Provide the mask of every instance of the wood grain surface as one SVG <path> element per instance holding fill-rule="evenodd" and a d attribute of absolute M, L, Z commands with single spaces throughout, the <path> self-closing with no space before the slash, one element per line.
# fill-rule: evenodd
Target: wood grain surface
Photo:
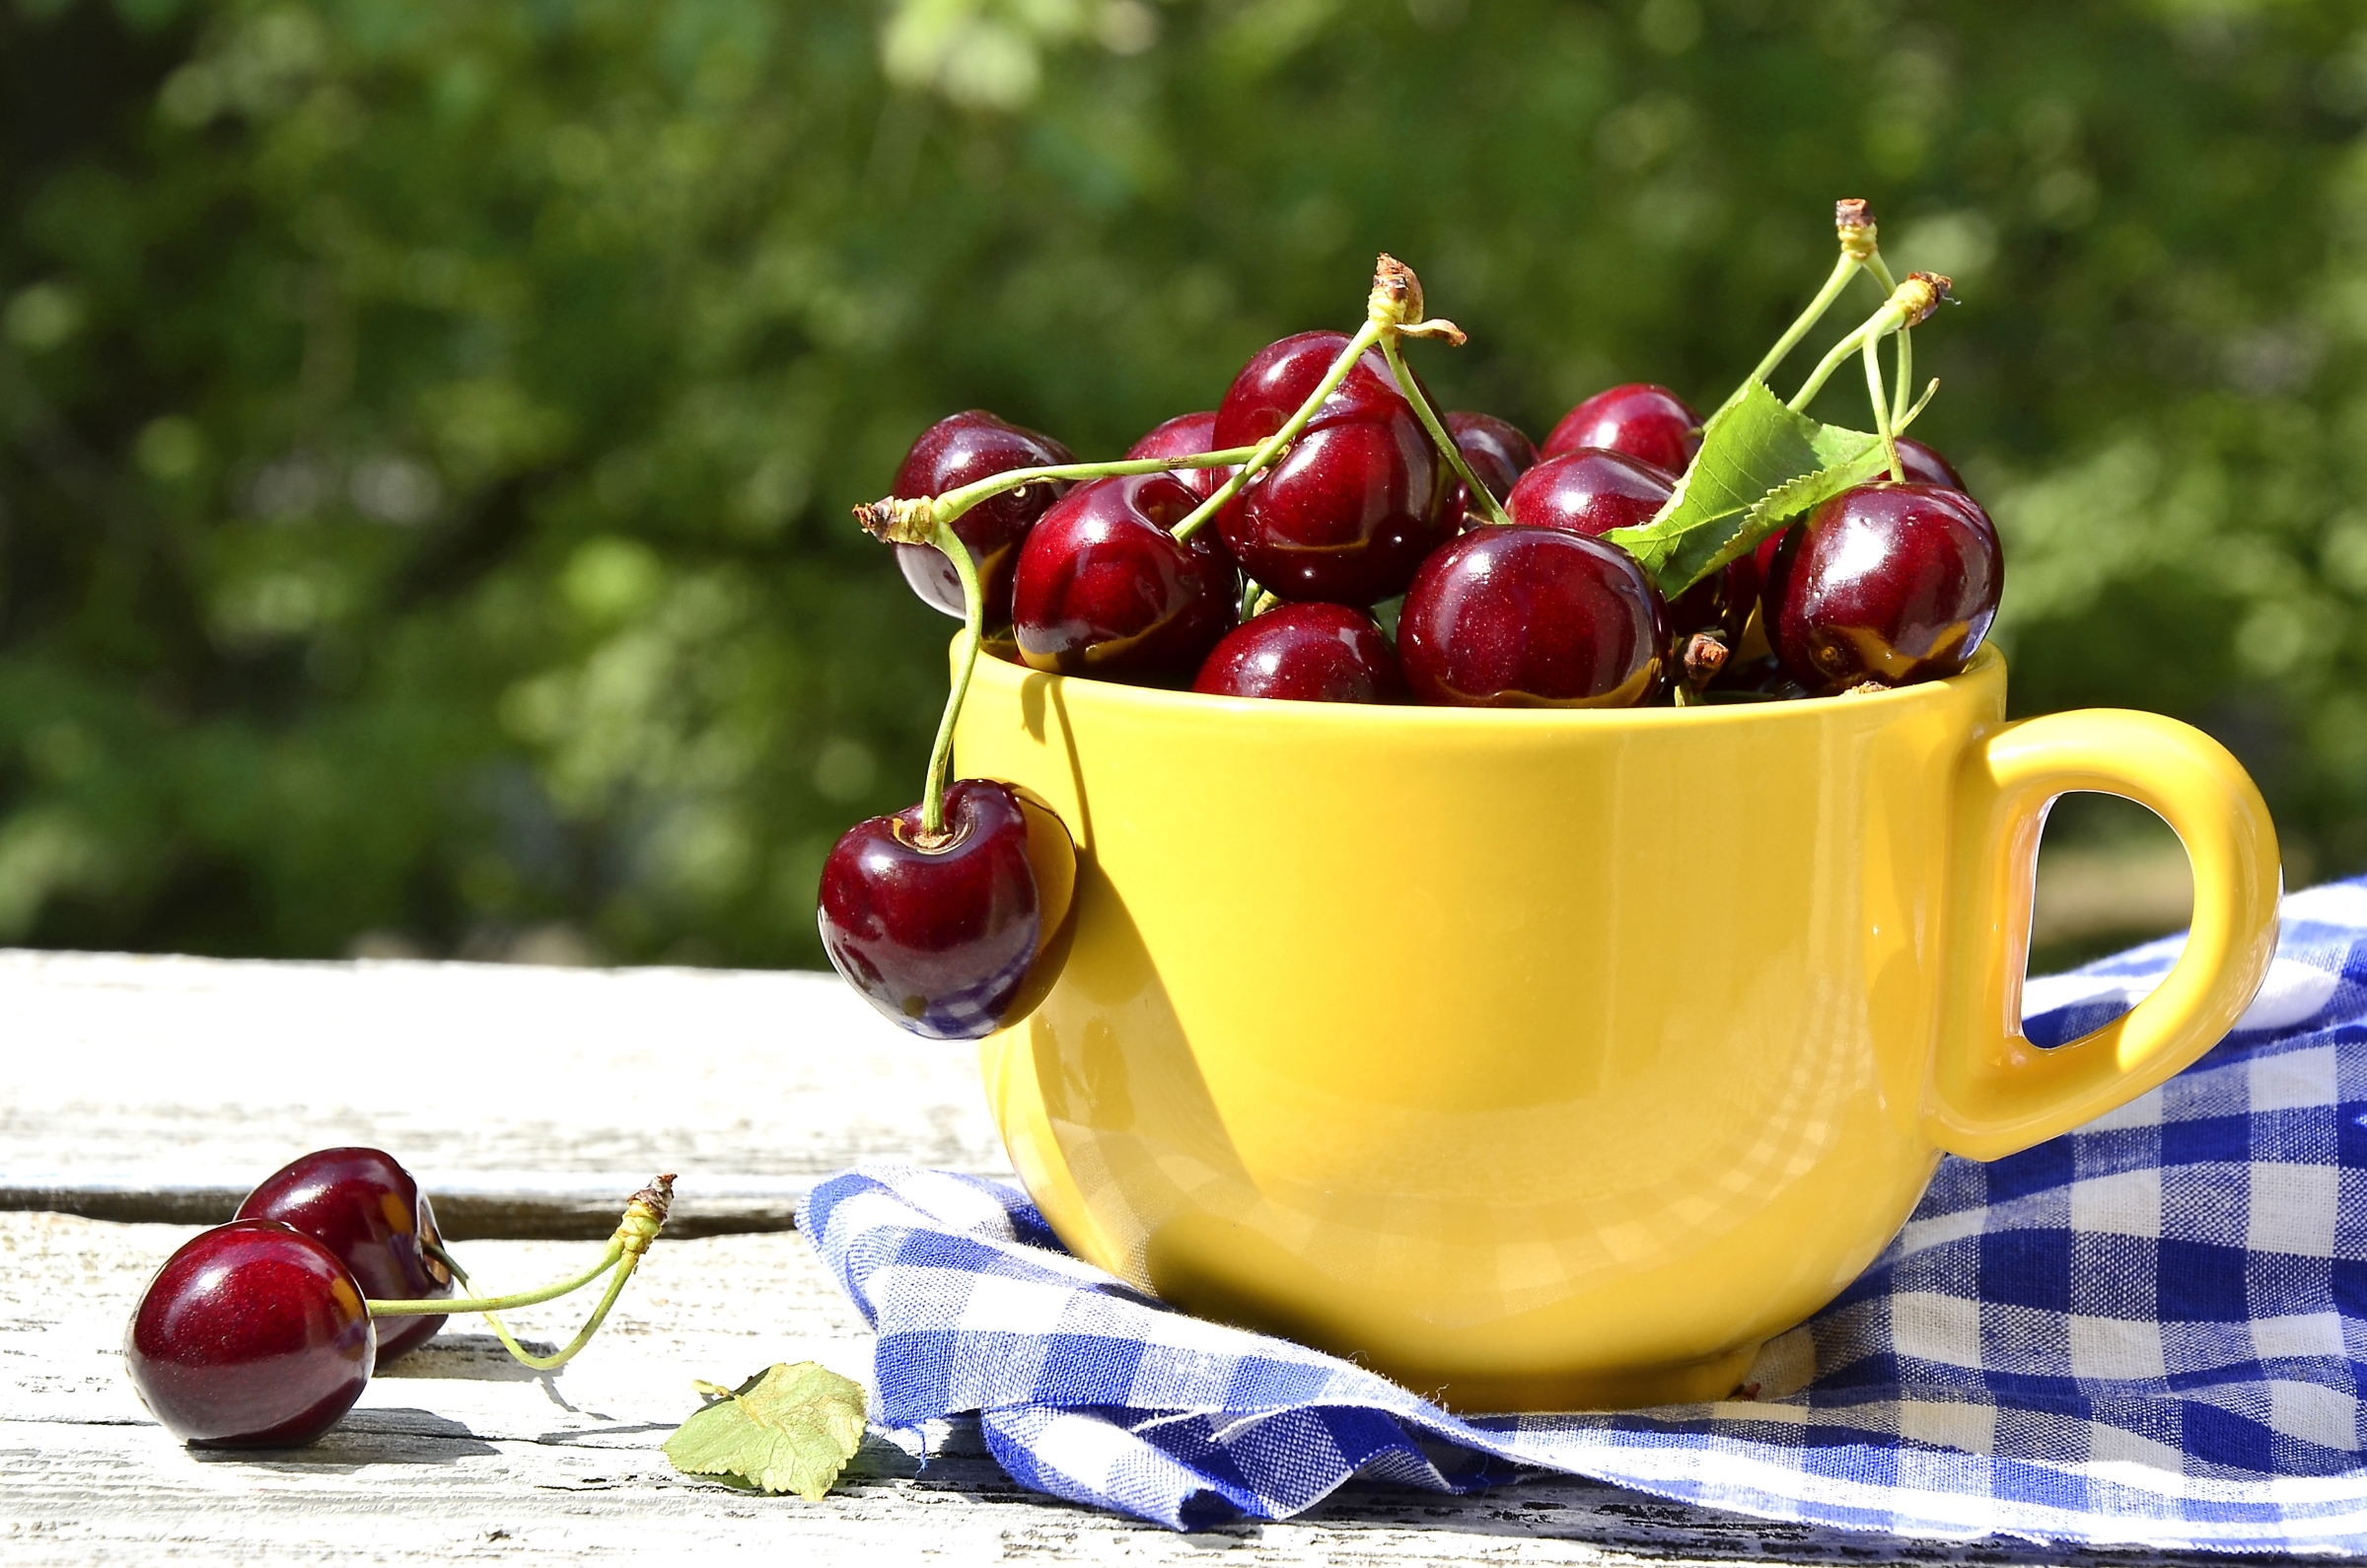
<path fill-rule="evenodd" d="M 433 962 L 283 963 L 0 951 L 0 1209 L 44 1209 L 121 1220 L 200 1222 L 225 1218 L 260 1177 L 305 1150 L 353 1142 L 387 1147 L 423 1177 L 454 1237 L 606 1237 L 625 1196 L 660 1169 L 680 1173 L 677 1236 L 781 1229 L 814 1177 L 869 1158 L 899 1158 L 960 1171 L 1009 1173 L 982 1101 L 971 1047 L 916 1040 L 879 1018 L 832 975 L 674 969 L 587 970 Z"/>
<path fill-rule="evenodd" d="M 918 1044 L 880 1021 L 828 976 L 654 970 L 610 972 L 422 963 L 291 964 L 0 952 L 0 1564 L 608 1562 L 979 1563 L 1005 1560 L 1388 1564 L 1707 1562 L 2183 1562 L 2151 1552 L 2055 1554 L 1994 1544 L 1964 1547 L 1766 1524 L 1575 1480 L 1542 1480 L 1464 1499 L 1353 1485 L 1302 1520 L 1179 1535 L 1019 1490 L 962 1425 L 937 1431 L 929 1464 L 876 1433 L 828 1499 L 762 1498 L 674 1473 L 658 1447 L 696 1403 L 691 1379 L 733 1383 L 776 1361 L 812 1360 L 866 1378 L 871 1340 L 786 1216 L 813 1177 L 864 1158 L 897 1158 L 983 1173 L 1005 1171 L 966 1048 Z M 466 1320 L 375 1378 L 355 1411 L 313 1447 L 258 1456 L 189 1453 L 147 1419 L 122 1373 L 119 1338 L 140 1287 L 190 1227 L 224 1214 L 256 1179 L 303 1150 L 342 1141 L 382 1144 L 423 1172 L 459 1236 L 607 1236 L 623 1196 L 659 1168 L 681 1172 L 679 1213 L 600 1340 L 559 1375 L 529 1374 Z M 480 1239 L 459 1249 L 485 1288 L 538 1284 L 593 1254 L 585 1242 Z M 560 1302 L 516 1316 L 529 1339 L 564 1338 L 582 1307 Z"/>
<path fill-rule="evenodd" d="M 928 1467 L 877 1434 L 825 1502 L 754 1496 L 674 1473 L 658 1447 L 697 1402 L 690 1380 L 734 1382 L 776 1361 L 818 1360 L 854 1378 L 868 1375 L 870 1340 L 800 1236 L 778 1233 L 661 1242 L 595 1345 L 557 1375 L 534 1375 L 508 1361 L 482 1326 L 463 1322 L 374 1379 L 355 1411 L 315 1446 L 261 1456 L 186 1452 L 147 1419 L 120 1369 L 120 1329 L 147 1275 L 191 1229 L 19 1212 L 0 1216 L 0 1562 L 25 1568 L 103 1563 L 711 1562 L 989 1563 L 1018 1559 L 1134 1563 L 1411 1564 L 1726 1562 L 2187 1561 L 2151 1553 L 2054 1555 L 1951 1546 L 1757 1523 L 1580 1481 L 1536 1481 L 1466 1499 L 1353 1485 L 1304 1520 L 1180 1535 L 1024 1492 L 1008 1480 L 968 1430 L 940 1429 Z M 472 1273 L 487 1284 L 538 1281 L 586 1255 L 587 1243 L 480 1242 L 464 1250 Z M 530 1339 L 553 1340 L 573 1328 L 568 1303 L 515 1315 Z"/>

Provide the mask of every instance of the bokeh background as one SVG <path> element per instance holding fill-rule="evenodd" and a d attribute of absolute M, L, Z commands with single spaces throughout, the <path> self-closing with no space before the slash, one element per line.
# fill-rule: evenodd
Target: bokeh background
<path fill-rule="evenodd" d="M 2296 884 L 2367 863 L 2367 12 L 2314 0 L 0 0 L 0 943 L 289 956 L 388 953 L 768 965 L 821 963 L 811 911 L 821 858 L 844 824 L 915 797 L 950 632 L 847 519 L 933 417 L 978 404 L 1106 456 L 1166 415 L 1211 404 L 1252 350 L 1285 331 L 1356 321 L 1375 249 L 1405 256 L 1472 344 L 1410 350 L 1443 399 L 1544 430 L 1576 398 L 1615 380 L 1658 380 L 1714 405 L 1830 265 L 1832 199 L 1871 197 L 1892 262 L 1955 274 L 1963 304 L 1917 335 L 1917 365 L 1944 383 L 1918 433 L 1958 461 L 2007 535 L 2003 642 L 2020 712 L 2117 702 L 2188 717 L 2234 747 L 2271 799 Z M 2063 810 L 2049 835 L 2044 961 L 2181 919 L 2185 881 L 2165 831 L 2131 808 Z M 1820 411 L 1863 425 L 1842 375 Z"/>

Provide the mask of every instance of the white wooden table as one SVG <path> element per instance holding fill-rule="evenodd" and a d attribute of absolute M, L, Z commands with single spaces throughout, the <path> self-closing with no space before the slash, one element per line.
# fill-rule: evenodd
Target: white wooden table
<path fill-rule="evenodd" d="M 1699 1561 L 2166 1561 L 2162 1555 L 1971 1548 L 1762 1524 L 1579 1481 L 1537 1481 L 1463 1500 L 1355 1485 L 1304 1520 L 1180 1535 L 1021 1491 L 958 1426 L 927 1469 L 876 1433 L 826 1501 L 756 1497 L 676 1474 L 658 1445 L 696 1404 L 691 1379 L 732 1383 L 776 1361 L 815 1360 L 867 1379 L 870 1338 L 789 1222 L 795 1200 L 818 1176 L 864 1158 L 896 1157 L 983 1174 L 1007 1171 L 977 1090 L 970 1050 L 910 1041 L 824 974 L 576 970 L 397 962 L 295 964 L 0 952 L 0 1564 L 719 1560 L 742 1555 L 771 1562 L 1072 1560 L 1409 1563 Z M 147 1419 L 119 1365 L 121 1327 L 148 1273 L 199 1223 L 225 1218 L 254 1180 L 306 1149 L 355 1141 L 390 1148 L 422 1176 L 479 1283 L 541 1281 L 610 1232 L 623 1197 L 659 1168 L 681 1173 L 677 1215 L 599 1342 L 557 1376 L 529 1374 L 464 1321 L 374 1380 L 353 1413 L 314 1447 L 259 1455 L 186 1452 Z M 516 1315 L 531 1338 L 570 1329 L 580 1303 Z"/>

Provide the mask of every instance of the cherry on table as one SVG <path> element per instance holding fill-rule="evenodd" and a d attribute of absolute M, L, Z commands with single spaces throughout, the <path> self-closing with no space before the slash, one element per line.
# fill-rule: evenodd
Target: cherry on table
<path fill-rule="evenodd" d="M 1585 447 L 1598 447 L 1627 454 L 1675 473 L 1682 473 L 1701 447 L 1703 419 L 1670 389 L 1650 384 L 1623 384 L 1594 394 L 1573 407 L 1552 430 L 1542 448 L 1544 458 Z"/>
<path fill-rule="evenodd" d="M 1378 349 L 1366 351 L 1280 459 L 1247 482 L 1239 502 L 1216 521 L 1242 570 L 1280 599 L 1368 606 L 1402 592 L 1428 553 L 1458 530 L 1452 470 L 1438 453 Z M 1349 340 L 1341 332 L 1316 331 L 1286 337 L 1257 352 L 1236 378 L 1219 407 L 1214 439 L 1218 448 L 1255 445 L 1282 427 L 1317 387 Z"/>
<path fill-rule="evenodd" d="M 410 1174 L 389 1154 L 373 1148 L 343 1147 L 310 1153 L 282 1168 L 255 1187 L 241 1205 L 235 1218 L 279 1221 L 328 1247 L 353 1275 L 366 1297 L 381 1300 L 421 1300 L 452 1295 L 455 1283 L 449 1270 L 427 1248 L 441 1244 L 431 1205 Z M 382 1366 L 433 1335 L 448 1321 L 443 1316 L 391 1319 L 380 1331 L 376 1358 Z"/>
<path fill-rule="evenodd" d="M 901 499 L 938 495 L 1012 469 L 1074 463 L 1073 453 L 1054 439 L 1007 422 L 986 410 L 972 409 L 943 418 L 917 437 L 897 471 L 891 494 Z M 954 524 L 954 532 L 972 555 L 983 590 L 985 625 L 995 626 L 1009 619 L 1013 566 L 1019 542 L 1067 486 L 1045 480 L 1001 493 L 975 505 Z M 923 601 L 959 619 L 965 615 L 963 592 L 953 565 L 934 545 L 897 543 L 897 560 L 908 584 Z"/>
<path fill-rule="evenodd" d="M 1871 679 L 1897 686 L 1956 674 L 1979 647 L 1995 614 L 2002 588 L 2002 557 L 1994 527 L 1984 511 L 1964 492 L 1932 484 L 1880 481 L 1851 489 L 1829 500 L 1783 537 L 1761 597 L 1762 620 L 1771 648 L 1792 677 L 1814 693 L 1837 691 Z"/>
<path fill-rule="evenodd" d="M 1405 599 L 1399 629 L 1400 661 L 1413 695 L 1424 702 L 1480 706 L 1625 707 L 1653 700 L 1667 689 L 1671 637 L 1665 606 L 1649 575 L 1625 552 L 1607 542 L 1565 530 L 1517 526 L 1478 529 L 1462 535 L 1426 561 Z"/>
<path fill-rule="evenodd" d="M 1195 508 L 1201 497 L 1170 472 L 1097 479 L 1074 489 L 1037 523 L 1019 553 L 1012 606 L 1015 636 L 1022 658 L 1033 669 L 1154 682 L 1188 680 L 1238 616 L 1235 570 L 1212 527 L 1203 527 L 1181 542 L 1169 531 Z"/>
<path fill-rule="evenodd" d="M 1308 701 L 1387 703 L 1404 700 L 1405 686 L 1400 668 L 1377 622 L 1363 609 L 1322 603 L 1280 605 L 1241 625 L 1219 642 L 1200 669 L 1192 689 L 1207 694 Z"/>
<path fill-rule="evenodd" d="M 175 1251 L 149 1282 L 125 1330 L 126 1369 L 143 1403 L 176 1438 L 202 1447 L 270 1447 L 307 1443 L 332 1425 L 358 1398 L 375 1367 L 376 1337 L 362 1290 L 351 1273 L 327 1247 L 275 1220 L 244 1219 L 203 1232 Z"/>
<path fill-rule="evenodd" d="M 1043 999 L 1065 961 L 1073 927 L 1075 847 L 1058 816 L 1031 796 L 997 781 L 965 778 L 950 785 L 944 803 L 944 834 L 934 842 L 924 833 L 920 807 L 859 822 L 837 841 L 824 867 L 818 918 L 825 951 L 836 970 L 885 1016 L 911 1033 L 940 1039 L 976 1039 L 1023 1018 Z"/>
<path fill-rule="evenodd" d="M 1123 456 L 1130 460 L 1194 456 L 1220 450 L 1214 438 L 1217 416 L 1214 409 L 1184 414 L 1165 421 L 1138 439 Z M 1232 466 L 1171 469 L 1175 476 L 1202 498 L 1213 494 L 1235 470 Z"/>
<path fill-rule="evenodd" d="M 1537 449 L 1528 436 L 1509 421 L 1483 412 L 1450 411 L 1443 417 L 1447 430 L 1475 475 L 1500 504 L 1505 501 L 1515 483 L 1540 461 Z M 1466 527 L 1485 517 L 1483 509 L 1471 506 L 1461 481 L 1456 479 L 1452 504 Z"/>

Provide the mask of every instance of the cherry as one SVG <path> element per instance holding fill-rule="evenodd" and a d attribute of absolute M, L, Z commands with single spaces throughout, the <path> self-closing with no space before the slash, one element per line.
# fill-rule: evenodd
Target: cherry
<path fill-rule="evenodd" d="M 1445 425 L 1473 473 L 1500 503 L 1504 501 L 1519 478 L 1539 462 L 1536 446 L 1518 427 L 1496 416 L 1477 412 L 1458 411 L 1445 414 Z M 1485 519 L 1483 510 L 1470 507 L 1462 482 L 1456 481 L 1452 506 L 1468 526 L 1473 518 Z"/>
<path fill-rule="evenodd" d="M 897 469 L 891 493 L 897 498 L 931 497 L 1011 469 L 1073 463 L 1075 458 L 1066 447 L 1049 437 L 1009 423 L 984 410 L 973 409 L 939 420 L 916 439 Z M 1009 620 L 1013 562 L 1021 539 L 1067 486 L 1047 480 L 1005 492 L 978 503 L 954 524 L 954 531 L 973 556 L 984 591 L 985 624 L 998 625 Z M 897 562 L 908 584 L 923 601 L 958 619 L 965 614 L 961 585 L 952 565 L 932 544 L 897 544 Z"/>
<path fill-rule="evenodd" d="M 1153 681 L 1186 681 L 1237 617 L 1235 571 L 1212 528 L 1202 527 L 1185 542 L 1169 533 L 1202 498 L 1170 472 L 1097 479 L 1072 490 L 1038 523 L 1020 552 L 1013 601 L 1014 631 L 1023 660 L 1035 669 Z"/>
<path fill-rule="evenodd" d="M 1771 647 L 1790 675 L 1813 693 L 1832 692 L 1870 679 L 1897 686 L 1956 674 L 1977 650 L 1994 616 L 2002 588 L 2002 557 L 1994 526 L 1980 506 L 1961 491 L 1932 484 L 1880 481 L 1851 489 L 1827 501 L 1783 538 L 1762 596 L 1762 617 Z"/>
<path fill-rule="evenodd" d="M 1671 637 L 1665 606 L 1649 575 L 1625 552 L 1602 540 L 1562 530 L 1515 525 L 1473 530 L 1437 551 L 1424 563 L 1405 599 L 1399 629 L 1401 661 L 1410 689 L 1419 701 L 1477 706 L 1627 707 L 1654 699 L 1667 687 Z"/>
<path fill-rule="evenodd" d="M 1690 406 L 1666 388 L 1650 384 L 1626 384 L 1596 393 L 1572 408 L 1552 430 L 1542 451 L 1548 458 L 1583 447 L 1599 447 L 1620 452 L 1681 474 L 1701 446 L 1703 420 Z"/>
<path fill-rule="evenodd" d="M 1948 460 L 1931 447 L 1913 439 L 1901 436 L 1896 439 L 1905 481 L 1939 486 L 1960 491 L 1968 489 L 1961 476 Z"/>
<path fill-rule="evenodd" d="M 424 1300 L 453 1294 L 453 1275 L 427 1247 L 441 1245 L 431 1205 L 409 1173 L 390 1155 L 376 1149 L 351 1147 L 315 1151 L 282 1168 L 252 1190 L 238 1209 L 236 1219 L 277 1220 L 327 1247 L 351 1272 L 366 1298 L 385 1300 Z M 382 1366 L 435 1334 L 448 1319 L 442 1317 L 390 1319 L 381 1328 L 376 1358 Z"/>
<path fill-rule="evenodd" d="M 1776 554 L 1784 538 L 1795 530 L 1787 529 L 1764 537 L 1751 553 L 1737 559 L 1728 569 L 1732 581 L 1731 600 L 1745 608 L 1760 600 Z M 1896 439 L 1906 480 L 1963 491 L 1967 488 L 1956 469 L 1942 455 L 1927 445 L 1903 436 Z"/>
<path fill-rule="evenodd" d="M 329 1247 L 276 1220 L 243 1219 L 203 1232 L 176 1250 L 149 1282 L 126 1328 L 124 1350 L 127 1371 L 144 1404 L 177 1439 L 203 1446 L 259 1447 L 304 1444 L 327 1429 L 355 1402 L 375 1368 L 376 1336 L 361 1288 Z"/>
<path fill-rule="evenodd" d="M 1130 460 L 1194 456 L 1218 450 L 1214 437 L 1217 415 L 1213 410 L 1183 414 L 1167 420 L 1137 440 L 1123 456 Z M 1235 470 L 1230 466 L 1176 469 L 1174 475 L 1202 498 L 1214 493 Z"/>
<path fill-rule="evenodd" d="M 826 952 L 837 971 L 884 1015 L 911 1033 L 934 1038 L 978 1038 L 1025 1017 L 1043 997 L 1064 963 L 1073 926 L 1075 848 L 1057 816 L 1036 799 L 997 781 L 963 778 L 946 790 L 943 840 L 930 843 L 919 807 L 859 822 L 838 839 L 823 870 L 818 920 Z"/>
<path fill-rule="evenodd" d="M 1402 701 L 1406 692 L 1402 673 L 1380 628 L 1368 612 L 1347 606 L 1319 603 L 1280 605 L 1235 629 L 1219 642 L 1199 671 L 1192 689 L 1201 693 L 1287 700 L 1380 703 Z"/>
<path fill-rule="evenodd" d="M 1648 523 L 1674 492 L 1677 475 L 1652 463 L 1610 449 L 1585 447 L 1547 457 L 1524 473 L 1505 503 L 1514 523 L 1535 527 L 1552 527 L 1591 536 Z"/>
<path fill-rule="evenodd" d="M 1648 523 L 1674 491 L 1678 476 L 1645 461 L 1605 448 L 1579 448 L 1544 459 L 1523 475 L 1506 504 L 1515 524 L 1555 528 L 1590 536 Z M 1667 605 L 1672 635 L 1681 638 L 1721 625 L 1737 637 L 1756 596 L 1757 577 L 1746 570 L 1738 573 L 1739 562 L 1696 583 Z"/>
<path fill-rule="evenodd" d="M 1246 484 L 1238 507 L 1228 507 L 1215 523 L 1244 571 L 1279 598 L 1366 606 L 1402 592 L 1427 554 L 1459 529 L 1451 467 L 1441 460 L 1379 350 L 1366 351 L 1283 455 Z M 1350 340 L 1338 332 L 1317 331 L 1286 337 L 1259 351 L 1236 377 L 1220 406 L 1213 439 L 1219 448 L 1255 445 L 1281 428 L 1314 391 Z"/>

